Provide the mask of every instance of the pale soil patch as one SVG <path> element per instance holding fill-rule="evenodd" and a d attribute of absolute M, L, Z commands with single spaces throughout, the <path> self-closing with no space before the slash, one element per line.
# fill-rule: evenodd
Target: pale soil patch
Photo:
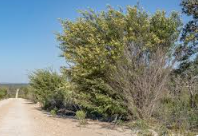
<path fill-rule="evenodd" d="M 134 135 L 134 133 L 129 129 L 122 127 L 115 126 L 109 123 L 96 121 L 88 120 L 88 124 L 81 126 L 80 126 L 78 121 L 76 119 L 68 118 L 63 118 L 53 117 L 44 111 L 41 111 L 41 110 L 38 105 L 32 103 L 26 100 L 22 99 L 18 98 L 20 99 L 9 99 L 1 101 L 0 102 L 0 135 L 33 135 L 31 136 L 38 135 L 43 136 L 47 135 L 66 136 L 83 135 L 81 136 L 88 135 L 86 136 L 93 135 L 128 135 Z"/>

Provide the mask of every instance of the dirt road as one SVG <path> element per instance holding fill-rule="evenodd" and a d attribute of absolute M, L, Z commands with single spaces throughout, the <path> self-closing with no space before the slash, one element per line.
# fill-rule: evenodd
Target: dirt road
<path fill-rule="evenodd" d="M 115 126 L 108 123 L 102 122 L 92 121 L 88 121 L 88 124 L 84 125 L 85 126 L 79 125 L 79 123 L 76 119 L 68 118 L 63 118 L 53 117 L 44 111 L 41 110 L 37 105 L 30 102 L 26 100 L 18 98 L 10 98 L 12 99 L 8 99 L 0 101 L 0 134 L 1 136 L 6 135 L 18 136 L 19 135 L 23 136 L 24 135 L 28 136 L 29 135 L 33 136 L 36 135 L 44 136 L 47 135 L 66 136 L 71 135 L 69 136 L 88 135 L 86 136 L 93 135 L 132 135 L 132 134 L 131 130 L 122 128 L 120 127 L 115 127 Z"/>

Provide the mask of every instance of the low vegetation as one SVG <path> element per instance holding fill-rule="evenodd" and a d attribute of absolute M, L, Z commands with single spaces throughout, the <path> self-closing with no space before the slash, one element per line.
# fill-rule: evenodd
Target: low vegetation
<path fill-rule="evenodd" d="M 16 83 L 18 84 L 11 83 L 7 83 L 5 84 L 0 84 L 0 90 L 4 90 L 5 93 L 6 91 L 6 96 L 5 94 L 4 98 L 15 98 L 17 89 L 18 89 L 20 90 L 19 95 L 18 97 L 25 98 L 29 98 L 27 97 L 31 95 L 31 93 L 29 91 L 30 86 L 29 88 L 28 84 L 22 83 Z"/>
<path fill-rule="evenodd" d="M 0 88 L 0 99 L 6 98 L 8 93 L 7 89 L 5 88 Z"/>
<path fill-rule="evenodd" d="M 80 122 L 80 124 L 86 124 L 86 118 L 85 120 L 86 116 L 86 113 L 84 111 L 80 110 L 76 112 L 76 117 Z"/>
<path fill-rule="evenodd" d="M 62 76 L 61 78 L 56 72 L 53 72 L 49 70 L 38 70 L 29 76 L 31 82 L 30 85 L 32 87 L 32 91 L 35 96 L 34 100 L 40 102 L 42 105 L 44 109 L 48 109 L 50 110 L 55 108 L 59 109 L 60 108 L 64 105 L 63 101 L 64 99 L 64 95 L 62 91 L 60 89 L 63 85 L 64 80 Z"/>
<path fill-rule="evenodd" d="M 177 12 L 172 12 L 169 16 L 163 11 L 158 11 L 152 15 L 149 14 L 138 6 L 128 7 L 126 12 L 108 7 L 107 11 L 103 11 L 99 13 L 91 10 L 81 12 L 82 16 L 75 21 L 61 20 L 63 28 L 63 32 L 57 36 L 63 54 L 62 55 L 66 60 L 67 66 L 61 68 L 62 72 L 60 75 L 48 69 L 42 70 L 38 70 L 30 74 L 30 86 L 24 94 L 36 102 L 40 102 L 45 110 L 49 110 L 53 116 L 60 112 L 67 114 L 76 113 L 76 117 L 82 124 L 85 123 L 85 117 L 89 118 L 112 122 L 124 121 L 125 125 L 138 130 L 138 135 L 183 135 L 196 134 L 198 129 L 198 84 L 197 57 L 192 61 L 186 60 L 187 54 L 184 47 L 192 43 L 187 36 L 183 33 L 181 45 L 178 41 L 182 30 L 182 23 Z M 189 7 L 185 7 L 185 2 L 183 2 L 184 9 Z"/>

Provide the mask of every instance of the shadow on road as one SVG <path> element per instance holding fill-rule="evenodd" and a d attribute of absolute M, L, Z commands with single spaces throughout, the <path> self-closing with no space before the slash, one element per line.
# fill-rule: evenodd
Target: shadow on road
<path fill-rule="evenodd" d="M 28 100 L 23 104 L 31 105 L 30 106 L 30 107 L 37 111 L 41 112 L 41 113 L 47 117 L 52 119 L 56 121 L 58 120 L 58 121 L 62 123 L 67 123 L 69 119 L 71 121 L 76 128 L 91 129 L 102 129 L 113 130 L 111 131 L 115 130 L 121 133 L 126 129 L 129 129 L 126 127 L 120 126 L 113 123 L 104 122 L 96 120 L 88 119 L 87 120 L 87 124 L 83 125 L 81 125 L 77 119 L 74 117 L 76 116 L 61 115 L 52 116 L 48 111 L 42 109 L 41 107 L 34 103 Z"/>

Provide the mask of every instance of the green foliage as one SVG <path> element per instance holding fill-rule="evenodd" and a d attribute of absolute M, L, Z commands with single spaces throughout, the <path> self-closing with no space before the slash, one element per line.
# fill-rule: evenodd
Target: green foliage
<path fill-rule="evenodd" d="M 17 89 L 23 89 L 21 90 L 26 89 L 27 86 L 28 88 L 28 84 L 24 83 L 16 83 L 18 84 L 14 83 L 10 83 L 12 84 L 0 84 L 0 87 L 4 89 L 7 89 L 7 95 L 6 96 L 8 97 L 15 98 L 16 93 Z M 24 92 L 23 91 L 19 91 L 19 97 L 23 97 L 22 98 L 24 97 Z"/>
<path fill-rule="evenodd" d="M 80 124 L 86 124 L 86 119 L 85 121 L 86 115 L 86 113 L 84 111 L 80 110 L 81 111 L 77 111 L 76 114 L 76 118 L 79 120 Z"/>
<path fill-rule="evenodd" d="M 197 24 L 198 14 L 198 7 L 197 9 L 198 1 L 196 0 L 182 0 L 181 4 L 183 13 L 184 13 L 188 16 L 192 17 L 192 19 L 185 25 L 183 30 L 181 40 L 185 43 L 178 47 L 177 51 L 179 54 L 179 58 L 178 60 L 180 64 L 179 64 L 178 68 L 174 71 L 173 75 L 177 77 L 181 77 L 180 84 L 182 81 L 184 86 L 182 86 L 178 83 L 176 83 L 173 79 L 173 86 L 175 83 L 175 87 L 174 88 L 176 90 L 171 92 L 175 93 L 173 92 L 177 91 L 176 94 L 173 99 L 170 99 L 170 102 L 167 102 L 162 105 L 166 105 L 165 110 L 167 110 L 168 114 L 164 114 L 167 120 L 170 124 L 170 125 L 174 125 L 171 127 L 178 130 L 183 133 L 181 134 L 186 134 L 186 130 L 196 130 L 198 127 L 198 119 L 197 121 L 198 109 L 197 111 L 198 105 L 197 99 L 198 93 L 198 89 L 197 91 L 198 83 L 197 77 L 198 75 L 198 67 L 197 69 L 198 60 L 197 53 L 198 49 L 197 45 L 198 39 L 198 28 Z M 180 87 L 178 85 L 183 88 L 176 88 L 176 87 Z"/>
<path fill-rule="evenodd" d="M 64 78 L 63 78 L 57 74 L 57 73 L 50 70 L 37 70 L 29 76 L 30 80 L 30 85 L 32 89 L 32 91 L 35 96 L 36 100 L 42 103 L 44 108 L 50 110 L 56 107 L 57 108 L 59 108 L 63 106 L 63 97 L 64 97 L 63 93 L 58 89 L 63 86 Z"/>
<path fill-rule="evenodd" d="M 161 125 L 158 129 L 158 135 L 161 136 L 167 136 L 171 135 L 170 131 L 166 128 L 168 127 L 162 126 Z"/>
<path fill-rule="evenodd" d="M 135 120 L 137 121 L 130 122 L 128 125 L 128 127 L 132 128 L 130 129 L 142 130 L 146 130 L 150 127 L 146 124 L 146 121 L 142 120 Z"/>
<path fill-rule="evenodd" d="M 198 5 L 198 1 L 196 0 L 182 0 L 181 4 L 183 13 L 184 13 L 188 16 L 192 17 L 192 20 L 188 22 L 185 26 L 183 30 L 182 40 L 184 40 L 186 44 L 187 43 L 191 42 L 192 46 L 195 46 L 196 48 L 196 44 L 198 39 L 197 32 L 198 34 L 197 18 L 198 20 L 198 11 L 197 13 L 198 9 L 197 7 Z"/>
<path fill-rule="evenodd" d="M 198 113 L 197 109 L 193 108 L 191 108 L 188 99 L 190 98 L 183 97 L 186 95 L 182 95 L 182 97 L 180 98 L 173 98 L 165 99 L 162 103 L 159 110 L 158 109 L 159 115 L 158 117 L 156 116 L 163 124 L 163 125 L 169 129 L 173 130 L 177 130 L 181 132 L 181 131 L 197 129 L 198 125 L 198 119 L 197 117 Z"/>
<path fill-rule="evenodd" d="M 53 117 L 54 116 L 57 114 L 57 108 L 55 108 L 51 110 L 50 113 Z"/>
<path fill-rule="evenodd" d="M 64 105 L 64 108 L 68 109 L 66 110 L 70 110 L 74 111 L 78 110 L 77 97 L 76 97 L 77 95 L 75 94 L 73 85 L 70 83 L 65 81 L 62 86 L 63 87 L 61 87 L 57 90 L 62 93 L 63 93 L 63 99 L 62 101 Z"/>
<path fill-rule="evenodd" d="M 174 12 L 167 18 L 165 11 L 158 11 L 152 17 L 143 10 L 135 6 L 136 7 L 127 7 L 127 11 L 125 15 L 122 11 L 118 11 L 108 6 L 108 10 L 97 13 L 92 10 L 81 12 L 82 16 L 75 21 L 61 21 L 63 28 L 63 34 L 58 34 L 58 39 L 60 42 L 60 47 L 67 62 L 69 67 L 65 68 L 64 71 L 70 82 L 74 86 L 74 90 L 77 96 L 77 103 L 83 110 L 87 112 L 87 115 L 113 119 L 119 117 L 127 119 L 129 114 L 128 109 L 124 101 L 126 97 L 122 95 L 122 91 L 116 91 L 114 86 L 109 83 L 109 79 L 111 76 L 111 70 L 116 70 L 116 62 L 122 58 L 120 57 L 124 54 L 124 50 L 130 42 L 138 43 L 140 49 L 145 51 L 145 53 L 149 51 L 154 52 L 160 47 L 167 50 L 171 50 L 179 34 L 179 27 L 181 23 L 179 19 L 178 14 Z"/>
<path fill-rule="evenodd" d="M 147 129 L 146 130 L 142 130 L 138 132 L 138 136 L 154 136 L 152 132 L 153 131 L 151 131 Z"/>
<path fill-rule="evenodd" d="M 5 88 L 0 88 L 0 99 L 5 98 L 7 95 L 7 89 Z"/>
<path fill-rule="evenodd" d="M 183 44 L 180 44 L 182 45 L 178 47 L 176 51 L 179 56 L 178 61 L 181 63 L 179 68 L 185 69 L 184 68 L 184 66 L 193 60 L 193 56 L 197 56 L 198 50 L 197 41 L 198 43 L 198 19 L 197 21 L 198 17 L 198 1 L 196 0 L 182 0 L 181 4 L 182 8 L 182 12 L 191 18 L 191 20 L 187 22 L 184 27 L 182 33 L 181 38 L 181 42 L 182 40 Z"/>
<path fill-rule="evenodd" d="M 30 99 L 29 95 L 30 93 L 29 94 L 30 90 L 30 88 L 27 84 L 27 86 L 22 86 L 24 87 L 19 88 L 19 98 L 23 98 Z"/>

